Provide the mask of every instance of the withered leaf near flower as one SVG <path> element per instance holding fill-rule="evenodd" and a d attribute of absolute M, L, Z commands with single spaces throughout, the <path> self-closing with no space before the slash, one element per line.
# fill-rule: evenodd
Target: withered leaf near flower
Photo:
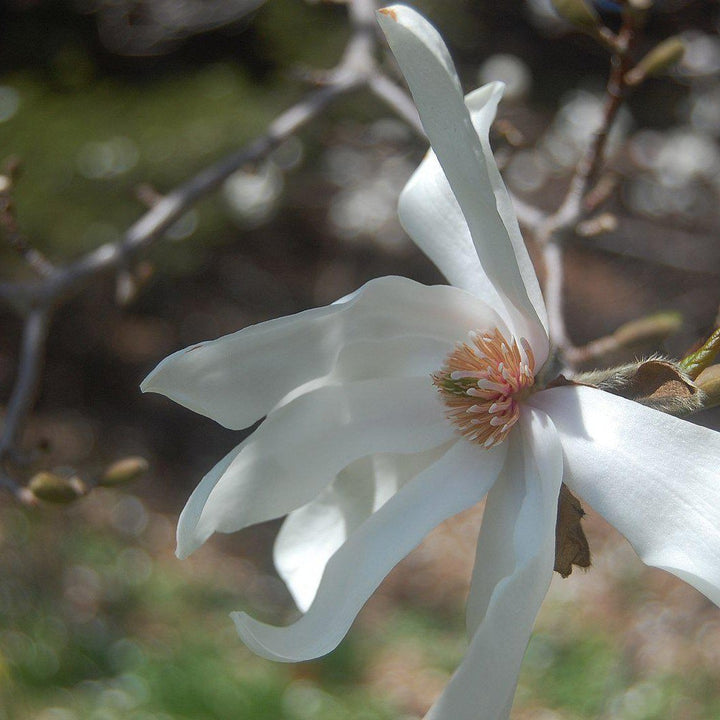
<path fill-rule="evenodd" d="M 583 373 L 574 378 L 575 382 L 596 387 L 609 393 L 623 397 L 672 415 L 681 416 L 701 409 L 703 405 L 704 393 L 677 364 L 667 359 L 653 358 L 647 360 L 629 364 L 614 368 Z"/>
<path fill-rule="evenodd" d="M 586 514 L 580 502 L 570 491 L 565 484 L 562 484 L 558 501 L 558 511 L 556 529 L 556 542 L 554 570 L 566 579 L 572 572 L 574 565 L 583 568 L 588 568 L 591 564 L 590 551 L 588 542 L 581 524 L 581 520 Z"/>

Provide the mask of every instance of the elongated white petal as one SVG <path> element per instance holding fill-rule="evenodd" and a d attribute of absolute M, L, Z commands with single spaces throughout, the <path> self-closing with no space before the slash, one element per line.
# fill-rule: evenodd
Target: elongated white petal
<path fill-rule="evenodd" d="M 352 383 L 340 386 L 327 386 L 305 394 L 270 414 L 266 420 L 241 446 L 234 458 L 223 460 L 221 468 L 213 471 L 196 489 L 180 519 L 178 529 L 178 555 L 185 556 L 202 544 L 213 532 L 233 532 L 249 525 L 282 516 L 312 500 L 351 462 L 375 452 L 413 453 L 437 446 L 455 437 L 452 426 L 444 417 L 442 403 L 429 378 L 396 378 Z"/>
<path fill-rule="evenodd" d="M 396 4 L 380 12 L 379 20 L 411 90 L 433 150 L 463 214 L 473 240 L 480 264 L 501 298 L 507 298 L 519 315 L 532 321 L 536 328 L 531 339 L 538 347 L 538 354 L 543 353 L 535 334 L 547 335 L 546 315 L 536 276 L 521 237 L 510 201 L 494 162 L 487 135 L 495 112 L 500 86 L 495 85 L 469 96 L 476 117 L 474 122 L 463 98 L 460 84 L 445 45 L 436 30 L 413 9 Z M 417 233 L 421 243 L 462 283 L 468 274 L 459 269 L 460 262 L 468 253 L 465 239 L 454 238 L 448 242 L 453 252 L 460 250 L 459 256 L 448 263 L 442 262 L 449 254 L 433 246 L 447 242 L 443 235 L 432 241 L 418 226 L 413 215 L 424 202 L 424 182 L 416 177 L 404 197 L 401 218 L 410 225 L 408 232 Z M 430 160 L 427 172 L 431 173 L 429 198 L 437 201 L 439 180 Z M 444 218 L 451 218 L 451 203 L 439 203 Z M 448 224 L 450 232 L 460 232 L 457 217 Z"/>
<path fill-rule="evenodd" d="M 521 429 L 512 433 L 506 464 L 498 481 L 489 494 L 481 528 L 471 591 L 468 602 L 468 628 L 472 635 L 469 651 L 444 692 L 427 715 L 426 720 L 504 720 L 509 717 L 520 666 L 537 613 L 547 591 L 553 571 L 557 504 L 563 469 L 562 452 L 557 432 L 547 415 L 526 407 L 520 421 Z"/>
<path fill-rule="evenodd" d="M 547 353 L 547 316 L 537 279 L 519 229 L 510 198 L 498 171 L 489 143 L 489 132 L 502 91 L 501 83 L 491 83 L 469 94 L 465 101 L 482 147 L 499 212 L 506 228 L 531 300 L 544 327 L 539 328 L 534 318 L 527 318 L 500 295 L 489 279 L 481 263 L 464 216 L 434 152 L 430 150 L 401 193 L 398 208 L 400 220 L 409 235 L 443 273 L 450 283 L 471 292 L 499 311 L 516 337 L 526 337 L 536 350 L 541 365 Z"/>
<path fill-rule="evenodd" d="M 720 606 L 720 434 L 616 396 L 588 387 L 561 387 L 539 393 L 529 401 L 549 414 L 561 434 L 566 461 L 568 486 L 619 530 L 629 541 L 644 562 L 671 572 L 695 587 Z"/>
<path fill-rule="evenodd" d="M 292 625 L 285 627 L 274 627 L 259 622 L 242 613 L 233 614 L 238 631 L 248 646 L 262 656 L 279 661 L 300 661 L 323 655 L 334 649 L 346 633 L 359 610 L 389 571 L 422 540 L 427 533 L 442 521 L 479 501 L 495 481 L 506 456 L 504 444 L 488 450 L 459 439 L 437 462 L 406 484 L 360 526 L 335 553 L 328 562 L 314 601 L 305 615 Z"/>
<path fill-rule="evenodd" d="M 408 455 L 384 453 L 359 459 L 340 472 L 335 480 L 314 500 L 289 514 L 277 536 L 274 548 L 275 566 L 288 587 L 299 609 L 305 612 L 314 599 L 328 560 L 356 529 L 389 500 L 398 490 L 419 473 L 438 460 L 455 440 L 451 440 L 438 448 Z"/>
<path fill-rule="evenodd" d="M 512 574 L 517 563 L 515 544 L 512 539 L 526 493 L 523 444 L 521 432 L 512 433 L 509 440 L 508 459 L 499 479 L 487 498 L 477 546 L 470 590 L 466 607 L 466 623 L 468 638 L 472 639 L 485 616 L 493 594 L 499 582 Z"/>
<path fill-rule="evenodd" d="M 142 390 L 161 393 L 194 411 L 214 419 L 226 427 L 240 429 L 249 426 L 265 415 L 292 391 L 304 392 L 330 382 L 402 375 L 424 375 L 436 368 L 446 352 L 471 329 L 493 327 L 500 322 L 494 312 L 482 302 L 462 290 L 445 286 L 428 287 L 403 278 L 387 277 L 372 281 L 341 303 L 258 324 L 233 334 L 180 351 L 166 358 L 143 382 Z"/>
<path fill-rule="evenodd" d="M 504 300 L 487 276 L 481 264 L 464 216 L 434 152 L 430 149 L 407 183 L 400 196 L 398 206 L 398 214 L 402 225 L 418 247 L 430 258 L 451 284 L 471 292 L 501 312 L 505 312 Z"/>
<path fill-rule="evenodd" d="M 530 341 L 538 356 L 538 368 L 544 363 L 549 351 L 549 326 L 547 312 L 537 276 L 522 236 L 512 201 L 497 166 L 490 144 L 489 135 L 504 88 L 502 83 L 494 82 L 477 89 L 465 96 L 465 102 L 481 144 L 489 178 L 493 189 L 498 212 L 510 239 L 521 276 L 529 299 L 535 311 L 535 316 L 527 316 L 521 307 L 512 315 L 516 336 L 524 336 Z"/>

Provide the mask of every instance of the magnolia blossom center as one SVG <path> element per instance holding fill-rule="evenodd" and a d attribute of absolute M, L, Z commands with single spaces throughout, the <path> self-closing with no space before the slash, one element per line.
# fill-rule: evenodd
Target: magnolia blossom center
<path fill-rule="evenodd" d="M 440 391 L 448 408 L 447 415 L 465 438 L 488 448 L 503 441 L 520 415 L 520 402 L 530 394 L 534 381 L 535 358 L 527 340 L 521 337 L 519 343 L 512 337 L 509 342 L 498 328 L 488 332 L 470 332 L 468 342 L 459 343 L 447 358 L 441 371 L 432 375 L 433 382 Z"/>

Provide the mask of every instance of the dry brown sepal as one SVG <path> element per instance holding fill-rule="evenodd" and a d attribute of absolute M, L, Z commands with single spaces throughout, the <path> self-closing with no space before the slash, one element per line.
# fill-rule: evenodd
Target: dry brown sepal
<path fill-rule="evenodd" d="M 581 524 L 582 519 L 586 514 L 578 498 L 562 483 L 559 495 L 556 524 L 555 552 L 554 571 L 558 572 L 563 578 L 567 578 L 572 572 L 574 565 L 587 570 L 591 564 L 591 555 L 588 541 Z M 546 387 L 550 388 L 581 384 L 560 375 Z"/>
<path fill-rule="evenodd" d="M 87 493 L 87 488 L 80 478 L 73 476 L 68 478 L 48 471 L 40 471 L 32 477 L 27 487 L 34 497 L 49 503 L 60 504 L 68 504 L 78 499 Z"/>
<path fill-rule="evenodd" d="M 634 67 L 625 74 L 625 83 L 630 86 L 636 86 L 641 83 L 648 77 L 663 74 L 682 59 L 685 49 L 682 39 L 678 37 L 671 37 L 660 43 L 654 48 Z"/>
<path fill-rule="evenodd" d="M 705 393 L 676 362 L 662 358 L 650 358 L 650 359 L 613 368 L 580 373 L 572 378 L 578 384 L 588 385 L 639 403 L 660 411 L 677 416 L 688 415 L 705 407 Z"/>
<path fill-rule="evenodd" d="M 591 566 L 591 559 L 589 545 L 583 529 L 581 525 L 581 521 L 585 514 L 580 502 L 563 483 L 560 490 L 558 505 L 554 570 L 560 574 L 563 578 L 567 578 L 573 571 L 573 565 L 585 569 Z"/>
<path fill-rule="evenodd" d="M 110 487 L 128 483 L 138 479 L 147 472 L 149 468 L 149 464 L 147 460 L 140 456 L 129 456 L 113 463 L 107 467 L 103 474 L 98 481 L 98 486 Z"/>

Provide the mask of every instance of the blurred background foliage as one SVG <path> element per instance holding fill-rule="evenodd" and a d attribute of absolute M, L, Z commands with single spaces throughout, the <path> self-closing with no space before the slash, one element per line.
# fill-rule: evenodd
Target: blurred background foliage
<path fill-rule="evenodd" d="M 155 273 L 130 307 L 115 306 L 111 281 L 101 280 L 60 312 L 51 332 L 42 392 L 26 442 L 44 446 L 44 467 L 72 467 L 88 478 L 117 457 L 135 453 L 151 460 L 151 473 L 131 487 L 97 490 L 69 507 L 20 508 L 4 496 L 0 516 L 0 720 L 399 719 L 419 718 L 463 655 L 463 608 L 480 510 L 443 526 L 390 577 L 339 649 L 325 659 L 293 667 L 260 661 L 239 643 L 226 613 L 241 607 L 281 623 L 294 616 L 289 597 L 272 571 L 269 550 L 277 526 L 271 523 L 230 537 L 218 537 L 182 564 L 172 556 L 175 519 L 198 479 L 239 437 L 159 397 L 140 397 L 137 384 L 162 357 L 178 348 L 275 316 L 330 302 L 375 276 L 393 273 L 437 283 L 438 272 L 411 246 L 394 217 L 397 195 L 425 149 L 410 130 L 367 94 L 344 98 L 259 166 L 241 170 L 185 217 L 147 255 Z M 163 193 L 262 132 L 270 120 L 304 93 L 303 70 L 332 67 L 349 35 L 343 4 L 286 0 L 181 3 L 177 0 L 8 0 L 0 6 L 0 157 L 18 156 L 24 171 L 15 191 L 21 228 L 37 247 L 58 262 L 120 237 L 155 193 Z M 619 187 L 609 206 L 618 221 L 606 233 L 573 243 L 568 251 L 568 316 L 574 341 L 584 343 L 648 312 L 681 311 L 684 327 L 667 345 L 680 354 L 712 327 L 720 301 L 718 234 L 720 179 L 720 7 L 713 1 L 657 0 L 644 47 L 679 32 L 687 43 L 686 57 L 672 77 L 651 80 L 632 98 L 621 119 L 610 164 Z M 514 713 L 517 720 L 720 718 L 720 618 L 707 601 L 671 577 L 642 568 L 627 545 L 590 512 L 589 527 L 595 569 L 554 583 L 528 652 Z M 509 83 L 495 144 L 508 183 L 519 196 L 552 209 L 596 121 L 608 63 L 604 50 L 559 23 L 544 0 L 427 0 L 415 3 L 443 31 L 467 89 L 493 78 Z M 7 400 L 15 374 L 20 323 L 0 307 L 0 402 Z M 32 277 L 9 248 L 0 243 L 0 273 L 4 279 Z M 720 426 L 709 412 L 698 421 Z"/>

